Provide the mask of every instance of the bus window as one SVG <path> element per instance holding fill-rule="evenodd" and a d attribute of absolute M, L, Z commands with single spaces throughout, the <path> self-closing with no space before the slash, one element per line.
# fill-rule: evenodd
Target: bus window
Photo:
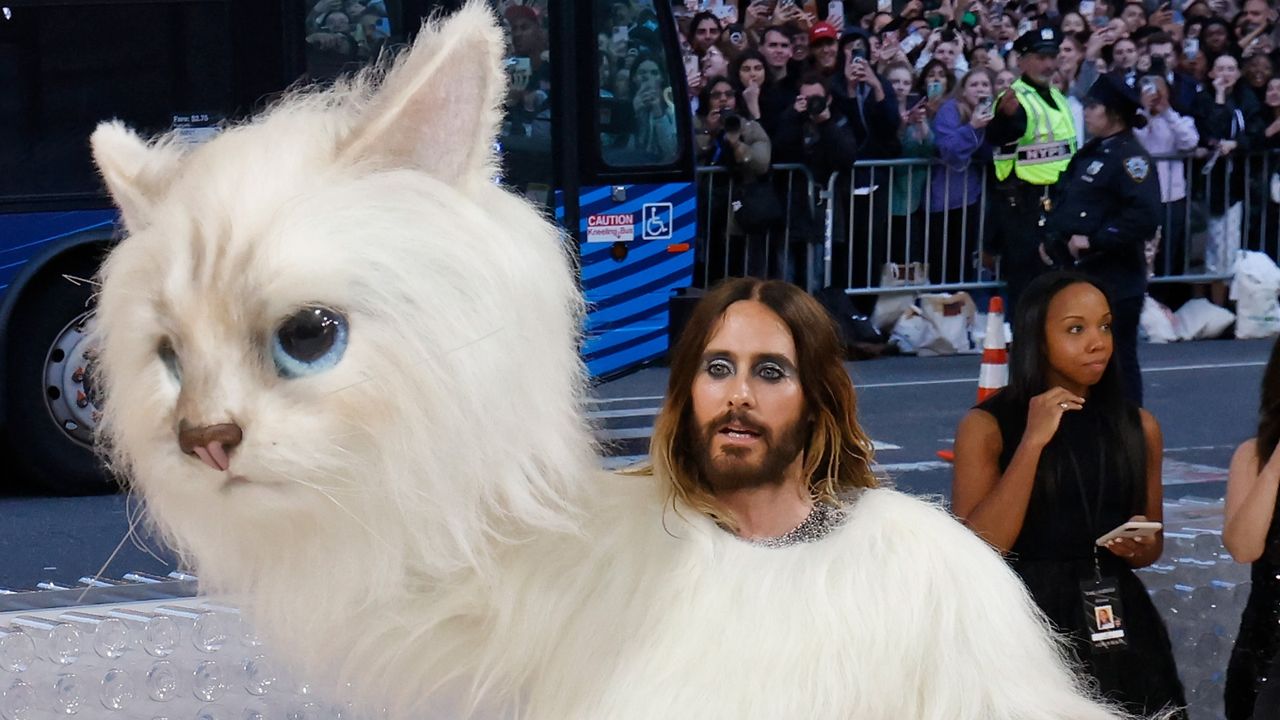
<path fill-rule="evenodd" d="M 330 82 L 342 75 L 353 72 L 376 60 L 387 46 L 403 41 L 402 28 L 394 27 L 384 0 L 317 0 L 306 15 L 304 33 L 307 79 L 317 82 Z"/>
<path fill-rule="evenodd" d="M 234 110 L 234 69 L 228 47 L 236 31 L 229 2 L 138 2 L 68 2 L 41 4 L 16 4 L 0 17 L 0 200 L 65 197 L 69 194 L 97 194 L 100 185 L 87 148 L 87 139 L 99 121 L 118 118 L 146 135 L 170 130 L 175 115 L 222 117 Z"/>
<path fill-rule="evenodd" d="M 629 3 L 615 3 L 611 13 L 600 13 L 596 30 L 599 85 L 597 96 L 597 118 L 602 158 L 606 165 L 616 167 L 668 165 L 680 158 L 681 149 L 678 139 L 675 98 L 658 22 L 652 0 L 635 0 Z"/>
<path fill-rule="evenodd" d="M 499 9 L 508 37 L 508 51 L 503 63 L 509 82 L 504 119 L 499 139 L 503 171 L 503 182 L 539 205 L 549 208 L 553 200 L 551 190 L 554 185 L 552 154 L 552 62 L 550 54 L 548 9 L 545 5 L 521 4 L 500 4 Z"/>

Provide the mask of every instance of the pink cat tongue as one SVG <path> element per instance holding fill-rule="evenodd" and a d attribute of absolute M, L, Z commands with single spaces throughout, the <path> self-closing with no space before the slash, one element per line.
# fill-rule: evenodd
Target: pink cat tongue
<path fill-rule="evenodd" d="M 229 466 L 229 459 L 221 443 L 216 441 L 212 441 L 205 447 L 197 446 L 193 448 L 194 452 L 205 464 L 218 471 L 226 471 Z"/>

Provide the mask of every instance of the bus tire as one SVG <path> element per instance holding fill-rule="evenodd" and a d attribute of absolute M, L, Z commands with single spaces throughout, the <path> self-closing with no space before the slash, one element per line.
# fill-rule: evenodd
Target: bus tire
<path fill-rule="evenodd" d="M 49 389 L 45 380 L 48 364 L 58 356 L 50 352 L 68 324 L 88 309 L 93 287 L 90 283 L 73 284 L 62 276 L 91 279 L 96 275 L 99 252 L 81 252 L 67 262 L 56 261 L 39 273 L 25 289 L 15 308 L 8 327 L 6 433 L 11 443 L 10 452 L 23 477 L 40 489 L 60 495 L 80 495 L 110 492 L 119 489 L 90 445 L 74 439 L 57 424 L 46 400 Z"/>

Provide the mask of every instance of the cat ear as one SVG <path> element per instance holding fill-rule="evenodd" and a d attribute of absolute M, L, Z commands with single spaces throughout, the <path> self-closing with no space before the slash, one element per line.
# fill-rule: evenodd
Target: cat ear
<path fill-rule="evenodd" d="M 150 146 L 138 135 L 119 121 L 108 121 L 100 124 L 90 137 L 93 157 L 113 199 L 120 210 L 126 229 L 133 234 L 149 225 L 152 208 L 163 196 L 165 189 L 176 171 L 183 152 L 176 146 L 164 144 Z"/>
<path fill-rule="evenodd" d="M 472 1 L 447 19 L 424 27 L 411 49 L 388 74 L 353 133 L 340 144 L 340 157 L 352 162 L 369 162 L 418 168 L 463 189 L 491 180 L 495 170 L 493 146 L 502 117 L 501 106 L 506 88 L 506 76 L 501 67 L 505 46 L 503 32 L 483 2 Z"/>

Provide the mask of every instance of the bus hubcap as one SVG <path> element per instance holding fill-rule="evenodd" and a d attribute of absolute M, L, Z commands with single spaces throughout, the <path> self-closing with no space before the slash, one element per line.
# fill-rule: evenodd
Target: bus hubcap
<path fill-rule="evenodd" d="M 100 414 L 94 381 L 95 349 L 91 340 L 94 318 L 90 311 L 75 318 L 62 329 L 55 339 L 46 358 L 44 369 L 44 397 L 52 419 L 65 435 L 78 444 L 92 448 L 94 430 Z"/>

